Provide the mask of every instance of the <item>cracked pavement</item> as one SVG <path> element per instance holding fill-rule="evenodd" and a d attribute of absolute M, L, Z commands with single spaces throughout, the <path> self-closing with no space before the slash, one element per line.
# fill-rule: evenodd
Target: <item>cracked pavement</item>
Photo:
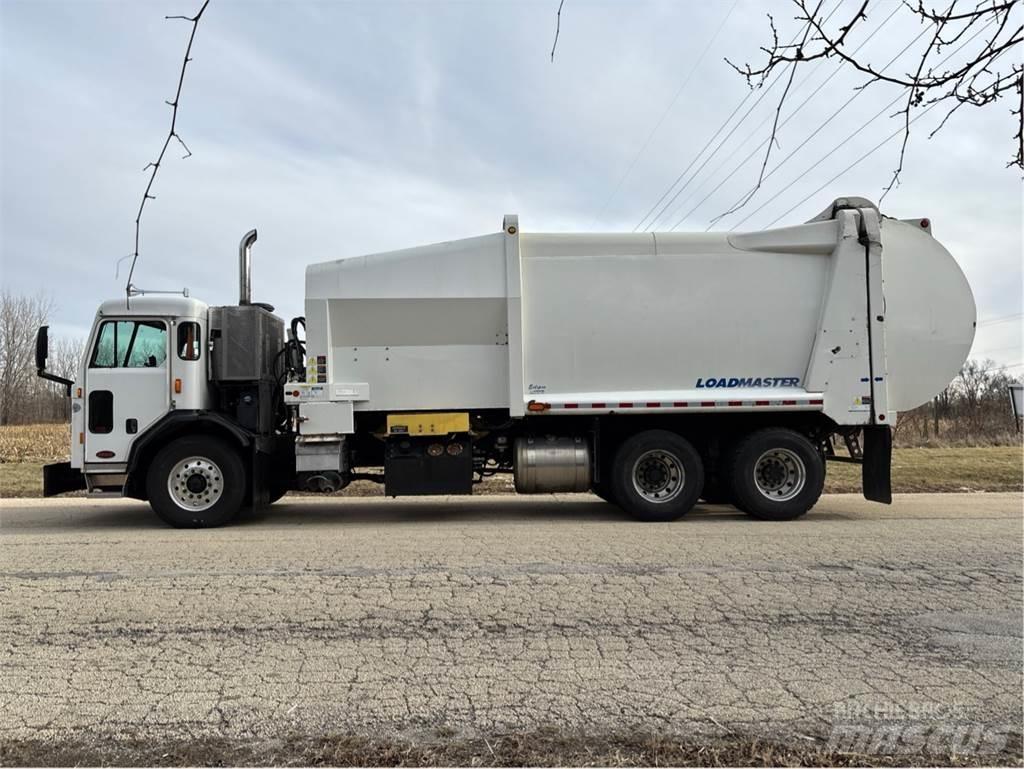
<path fill-rule="evenodd" d="M 780 523 L 754 521 L 727 507 L 701 506 L 683 520 L 669 524 L 637 524 L 591 496 L 421 498 L 410 500 L 289 498 L 228 528 L 189 532 L 167 528 L 141 503 L 124 500 L 0 500 L 0 739 L 58 739 L 71 735 L 272 737 L 285 734 L 378 733 L 447 728 L 465 733 L 550 727 L 586 730 L 637 728 L 687 734 L 759 734 L 787 740 L 827 734 L 832 724 L 855 713 L 942 713 L 970 723 L 1019 731 L 1022 715 L 1021 494 L 901 495 L 890 508 L 847 495 L 826 496 L 804 520 Z"/>

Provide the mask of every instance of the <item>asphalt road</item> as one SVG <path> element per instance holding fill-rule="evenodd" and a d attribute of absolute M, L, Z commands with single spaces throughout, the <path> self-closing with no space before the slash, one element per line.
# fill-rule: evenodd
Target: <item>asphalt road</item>
<path fill-rule="evenodd" d="M 587 730 L 642 728 L 678 733 L 761 734 L 796 740 L 827 733 L 836 722 L 853 718 L 938 717 L 1019 731 L 1022 714 L 1022 499 L 1021 494 L 905 495 L 888 508 L 850 496 L 826 496 L 807 518 L 789 523 L 756 522 L 724 507 L 703 507 L 673 524 L 638 524 L 590 496 L 310 500 L 286 500 L 232 528 L 182 532 L 162 526 L 144 505 L 129 500 L 0 500 L 0 740 L 91 734 L 266 737 L 285 734 L 404 732 L 443 727 L 466 733 L 556 726 Z"/>

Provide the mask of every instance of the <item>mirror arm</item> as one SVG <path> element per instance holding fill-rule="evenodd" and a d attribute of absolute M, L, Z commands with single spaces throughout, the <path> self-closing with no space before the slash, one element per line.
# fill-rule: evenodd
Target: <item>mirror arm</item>
<path fill-rule="evenodd" d="M 65 388 L 67 397 L 71 397 L 72 391 L 73 380 L 68 379 L 49 373 L 42 369 L 37 369 L 37 377 L 60 384 Z"/>

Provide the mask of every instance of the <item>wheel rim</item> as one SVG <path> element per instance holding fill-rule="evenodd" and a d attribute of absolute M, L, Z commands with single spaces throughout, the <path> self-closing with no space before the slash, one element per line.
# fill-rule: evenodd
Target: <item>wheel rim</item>
<path fill-rule="evenodd" d="M 168 491 L 170 497 L 179 508 L 189 511 L 204 511 L 216 504 L 222 497 L 224 490 L 223 475 L 218 465 L 207 457 L 191 456 L 178 462 L 172 469 L 168 479 Z"/>
<path fill-rule="evenodd" d="M 802 492 L 806 484 L 807 472 L 803 460 L 793 451 L 781 447 L 765 451 L 759 458 L 754 467 L 754 481 L 758 490 L 765 498 L 779 502 L 791 500 Z"/>
<path fill-rule="evenodd" d="M 677 498 L 685 486 L 685 471 L 679 458 L 668 452 L 660 450 L 651 450 L 640 456 L 633 465 L 632 476 L 634 489 L 644 500 L 655 503 L 665 503 Z"/>

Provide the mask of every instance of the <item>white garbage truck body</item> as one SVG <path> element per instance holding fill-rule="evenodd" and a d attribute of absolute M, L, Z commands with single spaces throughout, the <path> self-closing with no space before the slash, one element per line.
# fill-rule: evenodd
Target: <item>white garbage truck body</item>
<path fill-rule="evenodd" d="M 225 430 L 246 432 L 244 505 L 270 500 L 286 488 L 332 491 L 361 476 L 382 481 L 388 494 L 470 493 L 474 483 L 495 472 L 513 472 L 518 491 L 593 491 L 644 519 L 665 520 L 685 513 L 698 498 L 730 502 L 758 517 L 785 518 L 806 512 L 819 496 L 827 459 L 863 462 L 866 497 L 888 502 L 891 431 L 899 411 L 915 407 L 942 390 L 961 368 L 973 341 L 976 313 L 969 285 L 952 256 L 932 235 L 928 219 L 889 219 L 863 198 L 841 199 L 807 224 L 751 233 L 542 234 L 520 231 L 517 217 L 506 216 L 500 233 L 311 265 L 306 270 L 305 318 L 293 320 L 287 342 L 281 320 L 247 299 L 248 247 L 242 249 L 243 298 L 237 308 L 204 308 L 192 300 L 160 299 L 172 327 L 191 317 L 209 353 L 204 364 L 167 354 L 169 394 L 187 362 L 206 375 L 204 385 L 190 384 L 187 397 L 151 403 L 145 427 L 123 436 L 128 443 L 107 460 L 122 473 L 113 490 L 145 498 L 168 486 L 163 517 L 186 526 L 224 522 L 206 509 L 213 480 L 192 483 L 206 495 L 188 509 L 196 494 L 151 474 L 184 469 L 180 461 L 151 469 L 168 442 L 186 440 L 198 458 L 203 434 L 226 445 Z M 91 448 L 112 441 L 88 433 L 88 393 L 78 395 L 72 464 L 90 488 L 112 490 L 89 481 L 99 462 Z M 119 374 L 92 370 L 88 355 L 76 387 Z M 123 301 L 103 305 L 102 318 L 126 312 Z M 185 302 L 179 319 L 166 304 Z M 305 325 L 304 349 L 296 329 Z M 144 309 L 148 296 L 130 302 Z"/>

